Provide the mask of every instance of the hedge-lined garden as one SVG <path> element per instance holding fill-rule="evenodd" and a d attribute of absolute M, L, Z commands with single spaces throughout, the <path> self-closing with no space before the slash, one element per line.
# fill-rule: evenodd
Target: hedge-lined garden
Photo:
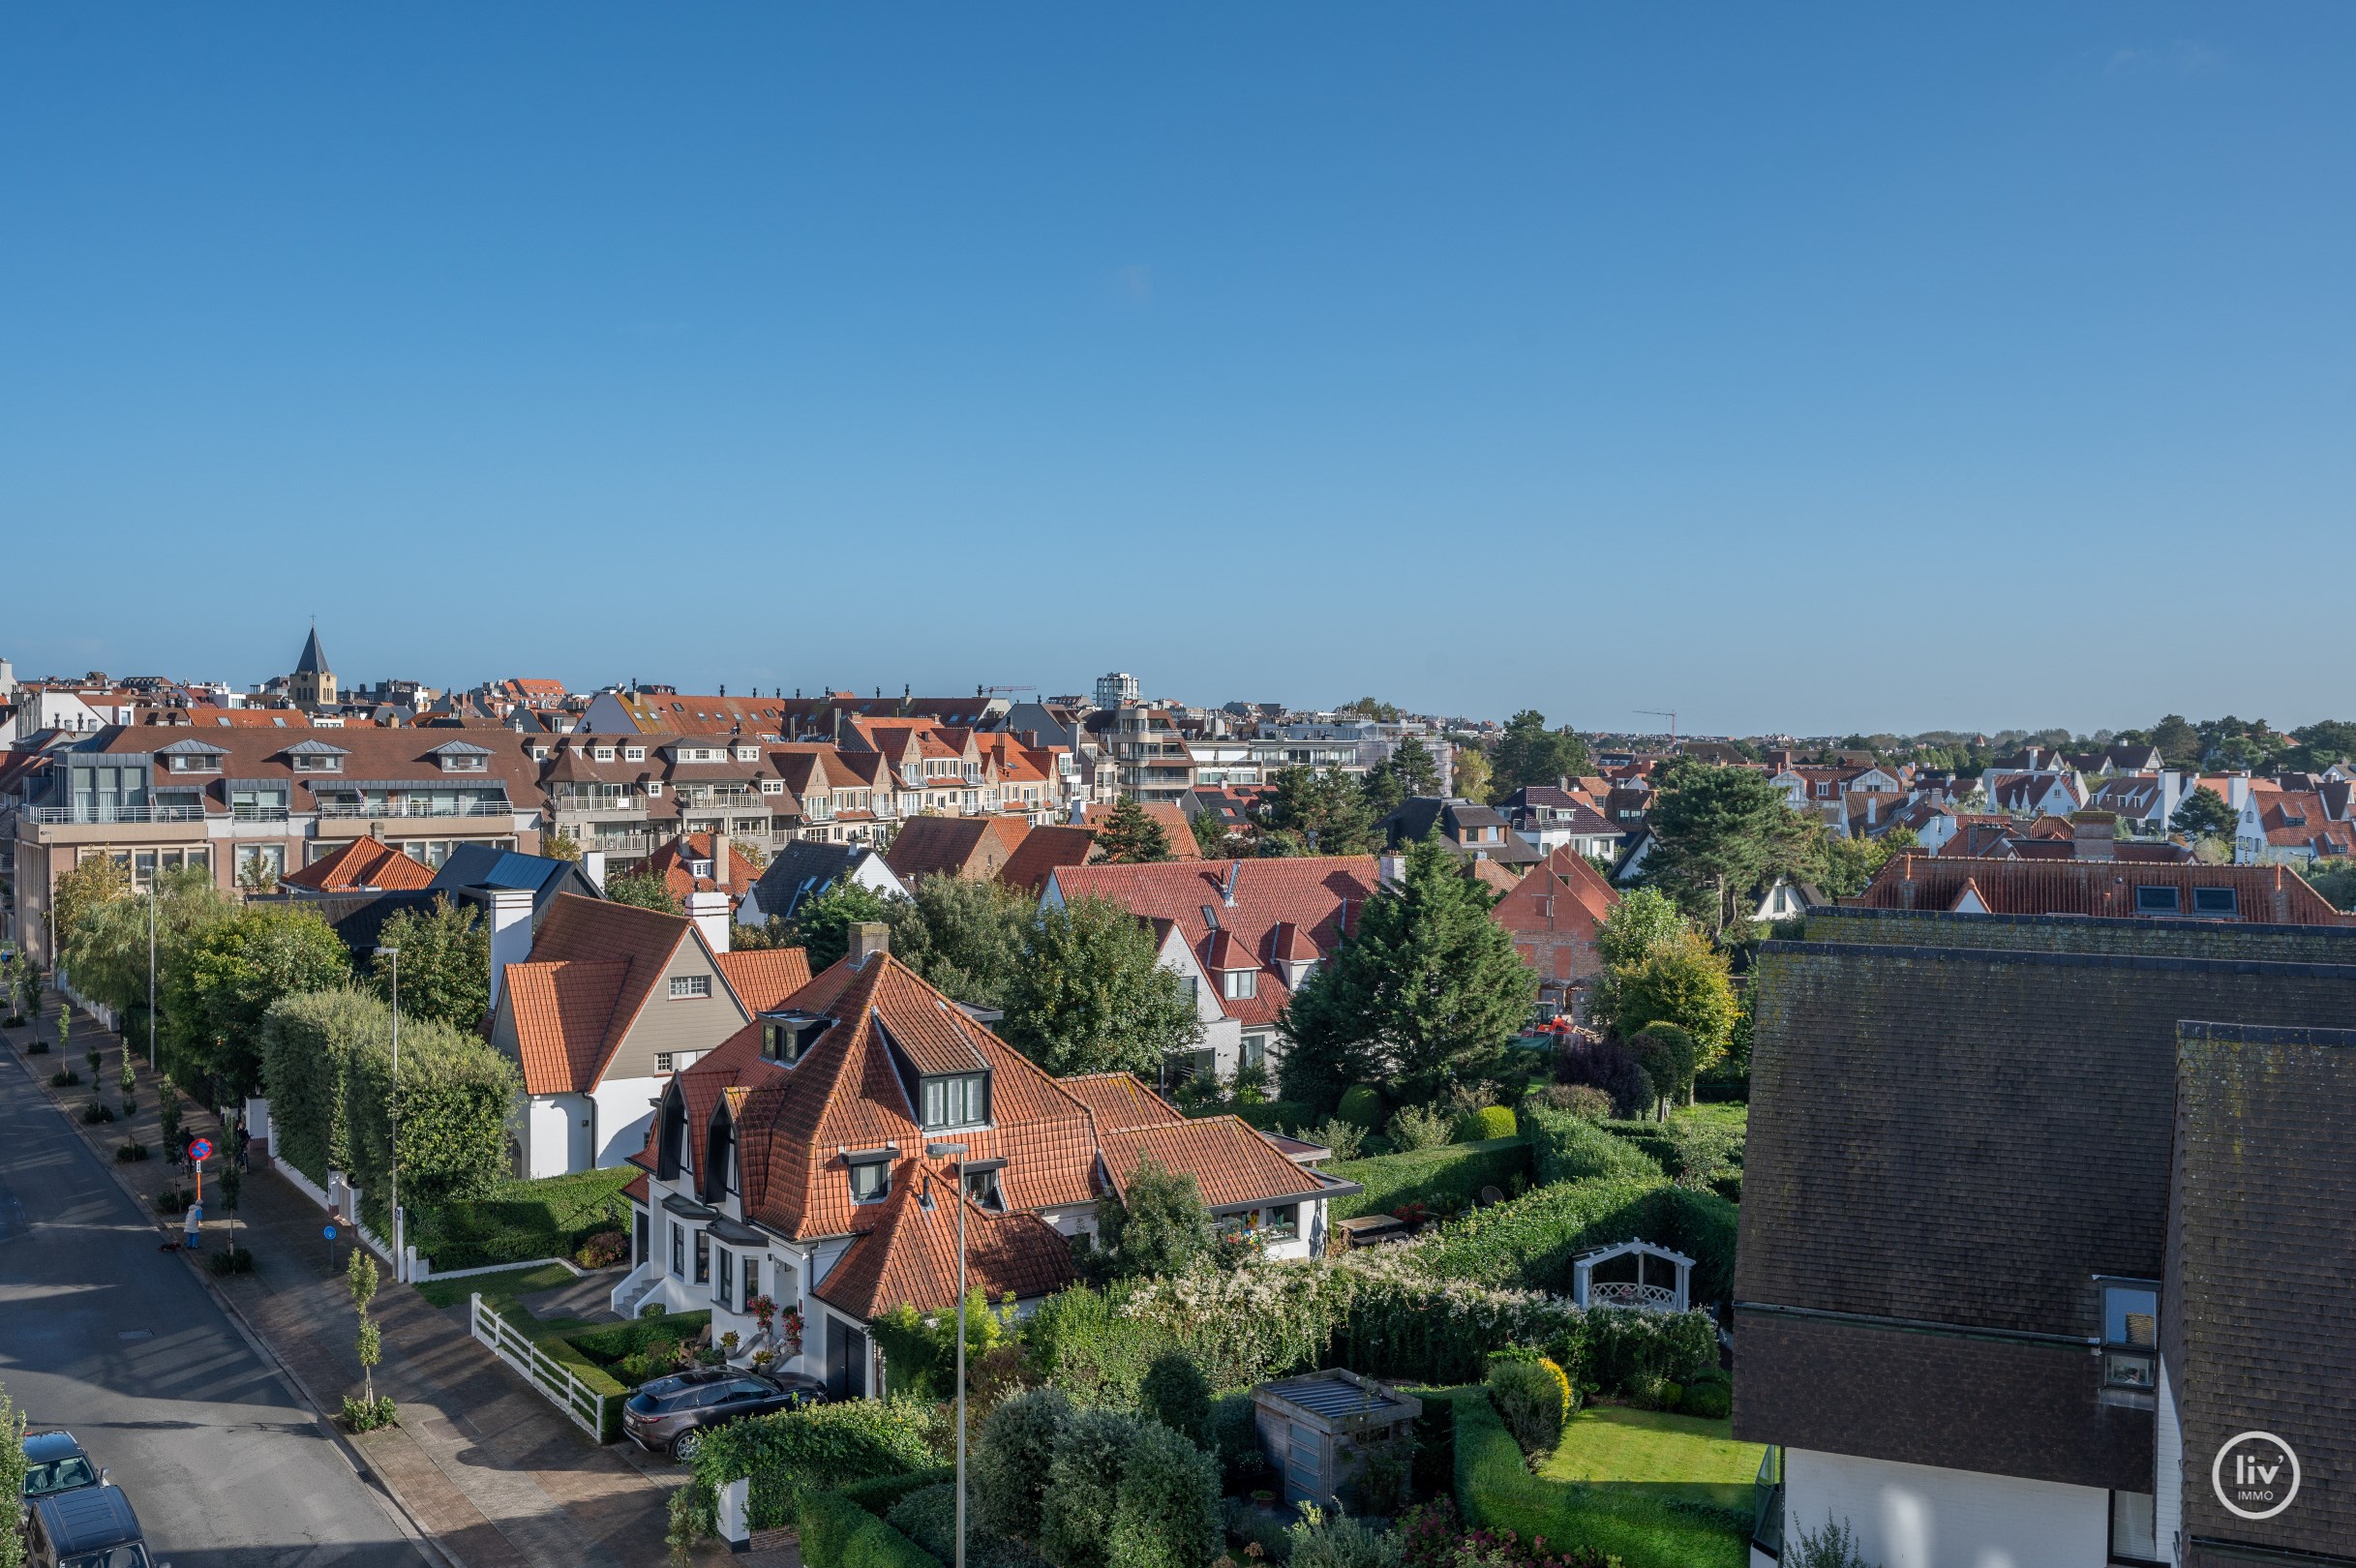
<path fill-rule="evenodd" d="M 501 1177 L 473 1201 L 428 1208 L 410 1204 L 412 1244 L 439 1269 L 447 1270 L 574 1255 L 592 1235 L 628 1231 L 630 1209 L 620 1191 L 639 1172 L 623 1165 L 528 1180 Z"/>
<path fill-rule="evenodd" d="M 1531 1173 L 1530 1143 L 1520 1135 L 1332 1163 L 1321 1168 L 1328 1174 L 1362 1185 L 1364 1192 L 1332 1199 L 1331 1218 L 1338 1220 L 1371 1214 L 1393 1213 L 1411 1203 L 1436 1215 L 1471 1207 L 1484 1188 L 1494 1187 L 1506 1193 L 1528 1186 Z"/>

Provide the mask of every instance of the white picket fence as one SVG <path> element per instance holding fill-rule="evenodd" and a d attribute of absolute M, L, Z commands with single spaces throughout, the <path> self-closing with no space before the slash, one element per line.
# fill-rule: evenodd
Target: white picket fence
<path fill-rule="evenodd" d="M 547 1355 L 522 1331 L 486 1304 L 479 1292 L 470 1295 L 470 1326 L 473 1337 L 528 1381 L 595 1441 L 604 1442 L 605 1407 L 609 1396 L 590 1391 L 570 1370 Z"/>

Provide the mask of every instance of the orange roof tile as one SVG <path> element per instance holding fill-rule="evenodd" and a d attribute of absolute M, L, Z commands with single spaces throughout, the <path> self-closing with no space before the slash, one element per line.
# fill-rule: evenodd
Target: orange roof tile
<path fill-rule="evenodd" d="M 512 1009 L 527 1094 L 545 1095 L 585 1092 L 596 1084 L 606 1058 L 605 1040 L 631 969 L 629 962 L 617 960 L 510 963 L 505 970 L 502 1006 Z"/>
<path fill-rule="evenodd" d="M 1085 864 L 1093 850 L 1095 830 L 1084 827 L 1059 825 L 1034 828 L 1021 841 L 998 872 L 999 881 L 1035 894 L 1042 888 L 1048 875 L 1059 866 Z"/>
<path fill-rule="evenodd" d="M 716 963 L 726 980 L 750 1012 L 773 1011 L 784 1004 L 788 997 L 809 983 L 810 976 L 805 950 L 800 948 L 738 950 L 716 955 Z"/>
<path fill-rule="evenodd" d="M 1071 1243 L 1038 1217 L 1026 1213 L 993 1214 L 958 1195 L 955 1176 L 922 1173 L 911 1160 L 893 1173 L 894 1189 L 873 1228 L 857 1242 L 817 1287 L 819 1297 L 862 1320 L 873 1320 L 905 1304 L 926 1312 L 955 1306 L 958 1265 L 957 1203 L 965 1207 L 966 1284 L 991 1298 L 1032 1299 L 1062 1288 L 1073 1280 Z"/>
<path fill-rule="evenodd" d="M 396 848 L 365 834 L 317 861 L 281 879 L 284 885 L 323 892 L 368 890 L 408 890 L 426 888 L 434 881 L 434 870 Z"/>
<path fill-rule="evenodd" d="M 1167 1168 L 1193 1174 L 1206 1204 L 1215 1210 L 1304 1196 L 1318 1190 L 1319 1182 L 1237 1116 L 1228 1115 L 1102 1132 L 1104 1166 L 1116 1190 L 1122 1189 L 1143 1160 L 1149 1156 Z"/>
<path fill-rule="evenodd" d="M 1131 1072 L 1109 1072 L 1069 1076 L 1057 1080 L 1060 1087 L 1087 1107 L 1100 1133 L 1185 1122 L 1183 1113 L 1144 1083 L 1142 1079 Z"/>

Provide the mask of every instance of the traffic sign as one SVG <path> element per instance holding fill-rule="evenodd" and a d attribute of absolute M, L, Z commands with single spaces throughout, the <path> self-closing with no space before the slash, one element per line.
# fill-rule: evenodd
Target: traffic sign
<path fill-rule="evenodd" d="M 215 1150 L 209 1139 L 198 1138 L 190 1145 L 190 1155 L 192 1160 L 199 1161 L 209 1158 Z"/>
<path fill-rule="evenodd" d="M 331 1223 L 323 1226 L 323 1234 L 325 1239 L 332 1241 L 338 1237 L 338 1230 L 336 1225 Z"/>

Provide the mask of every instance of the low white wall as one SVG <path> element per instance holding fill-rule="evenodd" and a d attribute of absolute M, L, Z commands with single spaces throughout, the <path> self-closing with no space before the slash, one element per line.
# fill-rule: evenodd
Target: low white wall
<path fill-rule="evenodd" d="M 1793 1560 L 1802 1532 L 1823 1528 L 1827 1518 L 1849 1523 L 1860 1556 L 1881 1568 L 2101 1568 L 2108 1560 L 2109 1497 L 2102 1490 L 1792 1449 L 1786 1453 L 1785 1560 Z"/>

